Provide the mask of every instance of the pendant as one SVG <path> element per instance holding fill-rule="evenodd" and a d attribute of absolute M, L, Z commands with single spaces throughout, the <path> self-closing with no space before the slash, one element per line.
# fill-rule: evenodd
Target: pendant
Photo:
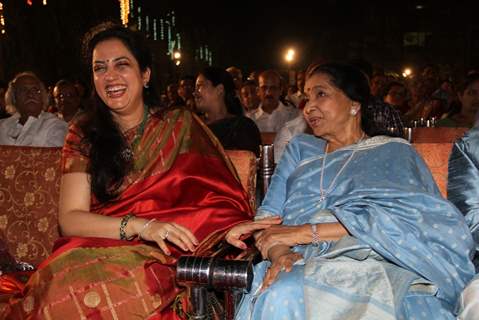
<path fill-rule="evenodd" d="M 130 162 L 132 160 L 133 156 L 133 152 L 129 146 L 128 148 L 124 149 L 121 153 L 122 158 L 127 161 Z"/>

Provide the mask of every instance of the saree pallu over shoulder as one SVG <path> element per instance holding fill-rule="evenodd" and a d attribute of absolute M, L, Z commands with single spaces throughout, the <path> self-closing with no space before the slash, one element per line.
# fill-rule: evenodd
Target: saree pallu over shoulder
<path fill-rule="evenodd" d="M 135 168 L 124 181 L 118 198 L 107 203 L 100 203 L 94 198 L 91 203 L 91 211 L 102 215 L 118 217 L 131 213 L 139 217 L 177 223 L 190 229 L 200 242 L 195 254 L 210 255 L 216 244 L 223 240 L 227 230 L 238 223 L 250 219 L 253 213 L 248 203 L 247 196 L 223 151 L 211 137 L 208 129 L 191 113 L 182 109 L 174 109 L 159 115 L 150 115 L 144 133 L 134 153 Z M 64 319 L 155 319 L 178 319 L 184 316 L 172 309 L 183 296 L 183 289 L 177 286 L 174 279 L 176 258 L 185 253 L 171 244 L 172 256 L 165 256 L 157 246 L 139 241 L 125 241 L 110 239 L 69 237 L 59 239 L 55 245 L 54 252 L 39 268 L 26 285 L 26 289 L 12 300 L 13 318 Z M 82 145 L 82 137 L 77 128 L 71 126 L 63 156 L 64 172 L 86 172 L 88 165 L 88 146 Z M 133 138 L 127 132 L 127 139 Z"/>
<path fill-rule="evenodd" d="M 476 246 L 476 257 L 475 262 L 476 266 L 476 270 L 479 270 L 479 257 L 477 253 L 479 252 L 479 158 L 479 127 L 475 127 L 469 131 L 460 139 L 455 142 L 449 159 L 448 182 L 447 188 L 448 194 L 448 199 L 457 206 L 464 216 L 473 235 Z"/>
<path fill-rule="evenodd" d="M 281 215 L 284 224 L 293 225 L 339 222 L 346 228 L 354 242 L 322 242 L 319 247 L 309 246 L 298 246 L 294 249 L 303 253 L 305 259 L 296 266 L 303 278 L 304 297 L 298 298 L 306 304 L 313 302 L 313 310 L 307 305 L 301 307 L 308 319 L 341 319 L 348 315 L 356 314 L 350 319 L 361 319 L 361 313 L 356 313 L 351 310 L 364 310 L 385 312 L 392 318 L 407 319 L 424 312 L 431 318 L 452 319 L 455 302 L 461 291 L 475 273 L 470 257 L 473 246 L 472 238 L 464 219 L 455 206 L 442 198 L 426 165 L 409 143 L 403 139 L 383 137 L 374 137 L 360 143 L 337 150 L 327 155 L 327 160 L 321 173 L 324 157 L 325 141 L 308 135 L 300 135 L 290 142 L 273 175 L 268 193 L 257 215 Z M 257 298 L 252 315 L 258 314 L 256 308 L 269 299 L 268 290 Z M 280 295 L 287 290 L 278 283 L 270 288 L 274 294 Z M 330 189 L 325 198 L 321 200 L 320 184 L 321 174 L 324 179 L 324 189 Z M 366 281 L 362 273 L 370 275 L 377 274 L 375 282 Z M 375 299 L 387 297 L 383 291 L 387 286 L 391 291 L 388 299 Z M 323 305 L 341 300 L 339 307 Z M 320 311 L 332 310 L 331 317 Z M 332 299 L 319 299 L 320 294 Z M 291 299 L 287 298 L 288 304 L 292 307 Z M 349 159 L 349 165 L 343 165 Z"/>

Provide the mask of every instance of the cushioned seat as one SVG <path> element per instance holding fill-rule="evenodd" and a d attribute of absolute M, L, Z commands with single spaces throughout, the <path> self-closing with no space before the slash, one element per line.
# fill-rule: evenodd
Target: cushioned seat
<path fill-rule="evenodd" d="M 471 128 L 459 127 L 456 128 L 452 127 L 421 127 L 419 128 L 413 128 L 412 135 L 412 143 L 451 143 L 463 136 L 465 132 Z"/>
<path fill-rule="evenodd" d="M 443 197 L 447 198 L 447 190 L 448 168 L 448 162 L 449 156 L 451 152 L 453 143 L 414 143 L 413 145 L 417 151 L 422 157 L 429 168 L 438 187 Z"/>

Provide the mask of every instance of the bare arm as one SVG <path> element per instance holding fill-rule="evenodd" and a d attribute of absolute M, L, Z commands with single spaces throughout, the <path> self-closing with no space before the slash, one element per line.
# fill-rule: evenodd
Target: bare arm
<path fill-rule="evenodd" d="M 59 211 L 59 222 L 62 234 L 66 236 L 97 237 L 116 239 L 120 238 L 119 233 L 122 217 L 110 217 L 90 212 L 90 207 L 91 189 L 89 179 L 89 175 L 85 173 L 67 173 L 62 176 L 60 192 Z M 155 221 L 149 224 L 145 230 L 143 228 L 149 220 L 136 217 L 129 220 L 126 226 L 125 230 L 127 238 L 138 235 L 141 231 L 142 238 L 149 241 L 155 241 L 166 254 L 170 254 L 165 244 L 165 240 L 172 242 L 184 250 L 188 250 L 193 251 L 195 246 L 198 242 L 195 236 L 186 228 L 174 223 Z"/>
<path fill-rule="evenodd" d="M 63 235 L 68 236 L 99 237 L 115 239 L 119 239 L 119 229 L 121 218 L 105 216 L 90 212 L 90 203 L 91 195 L 89 177 L 87 173 L 74 172 L 76 173 L 67 173 L 62 176 L 60 191 L 59 212 L 59 223 Z M 136 218 L 128 222 L 126 230 L 127 236 L 137 235 L 142 226 L 149 220 Z"/>
<path fill-rule="evenodd" d="M 256 245 L 261 252 L 263 257 L 266 258 L 269 250 L 277 245 L 284 245 L 290 247 L 300 244 L 308 244 L 312 243 L 312 233 L 311 224 L 305 224 L 303 225 L 294 226 L 280 225 L 274 225 L 267 229 L 260 231 L 255 235 L 256 241 Z M 334 241 L 339 239 L 348 234 L 348 232 L 341 223 L 326 223 L 322 224 L 317 224 L 317 230 L 320 240 L 329 241 Z"/>
<path fill-rule="evenodd" d="M 317 232 L 321 240 L 328 241 L 334 241 L 338 240 L 344 236 L 349 234 L 346 228 L 340 223 L 327 223 L 317 224 Z M 298 244 L 308 244 L 312 243 L 312 233 L 311 224 L 300 225 L 300 232 L 298 236 L 299 240 Z"/>

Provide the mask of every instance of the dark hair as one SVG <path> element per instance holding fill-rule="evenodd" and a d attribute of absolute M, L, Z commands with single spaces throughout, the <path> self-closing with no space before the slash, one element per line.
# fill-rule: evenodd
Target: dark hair
<path fill-rule="evenodd" d="M 258 83 L 256 81 L 252 80 L 247 80 L 243 82 L 242 88 L 248 86 L 252 86 L 257 87 L 258 85 Z"/>
<path fill-rule="evenodd" d="M 406 88 L 405 84 L 401 82 L 397 81 L 390 81 L 385 87 L 385 91 L 384 89 L 385 95 L 389 94 L 389 90 L 390 91 L 392 87 L 398 86 L 399 87 Z"/>
<path fill-rule="evenodd" d="M 370 109 L 368 108 L 370 100 L 370 89 L 368 79 L 364 72 L 353 66 L 347 64 L 335 63 L 327 63 L 311 66 L 309 67 L 306 76 L 307 79 L 316 74 L 325 74 L 329 77 L 332 84 L 339 89 L 351 100 L 357 102 L 361 105 L 361 128 L 369 136 L 388 134 L 387 130 L 379 128 L 374 122 Z"/>
<path fill-rule="evenodd" d="M 239 100 L 236 94 L 235 87 L 232 77 L 226 70 L 216 67 L 207 67 L 200 72 L 200 75 L 202 75 L 213 84 L 213 86 L 223 85 L 224 89 L 224 100 L 228 113 L 239 116 L 243 114 L 243 109 Z"/>
<path fill-rule="evenodd" d="M 91 188 L 93 193 L 100 202 L 107 202 L 117 197 L 119 189 L 125 177 L 130 171 L 132 167 L 131 160 L 121 154 L 129 147 L 118 125 L 114 120 L 108 106 L 99 97 L 96 90 L 92 90 L 91 103 L 89 103 L 85 115 L 79 125 L 84 134 L 84 141 L 90 145 L 90 164 L 87 172 L 91 175 Z M 87 69 L 92 76 L 92 57 L 93 51 L 97 44 L 103 41 L 111 39 L 117 39 L 121 41 L 136 59 L 142 72 L 152 68 L 152 57 L 144 36 L 139 32 L 133 31 L 122 26 L 111 22 L 104 22 L 92 28 L 84 37 L 82 51 Z M 158 99 L 152 85 L 143 89 L 143 97 L 146 105 L 150 106 L 157 105 Z"/>
<path fill-rule="evenodd" d="M 178 83 L 182 81 L 190 81 L 194 83 L 195 83 L 195 79 L 196 80 L 194 76 L 190 75 L 185 75 L 181 76 L 178 82 Z"/>
<path fill-rule="evenodd" d="M 57 81 L 53 87 L 53 88 L 63 86 L 69 86 L 73 87 L 77 95 L 80 96 L 78 90 L 75 85 L 71 80 L 67 79 L 62 79 L 58 81 Z"/>

